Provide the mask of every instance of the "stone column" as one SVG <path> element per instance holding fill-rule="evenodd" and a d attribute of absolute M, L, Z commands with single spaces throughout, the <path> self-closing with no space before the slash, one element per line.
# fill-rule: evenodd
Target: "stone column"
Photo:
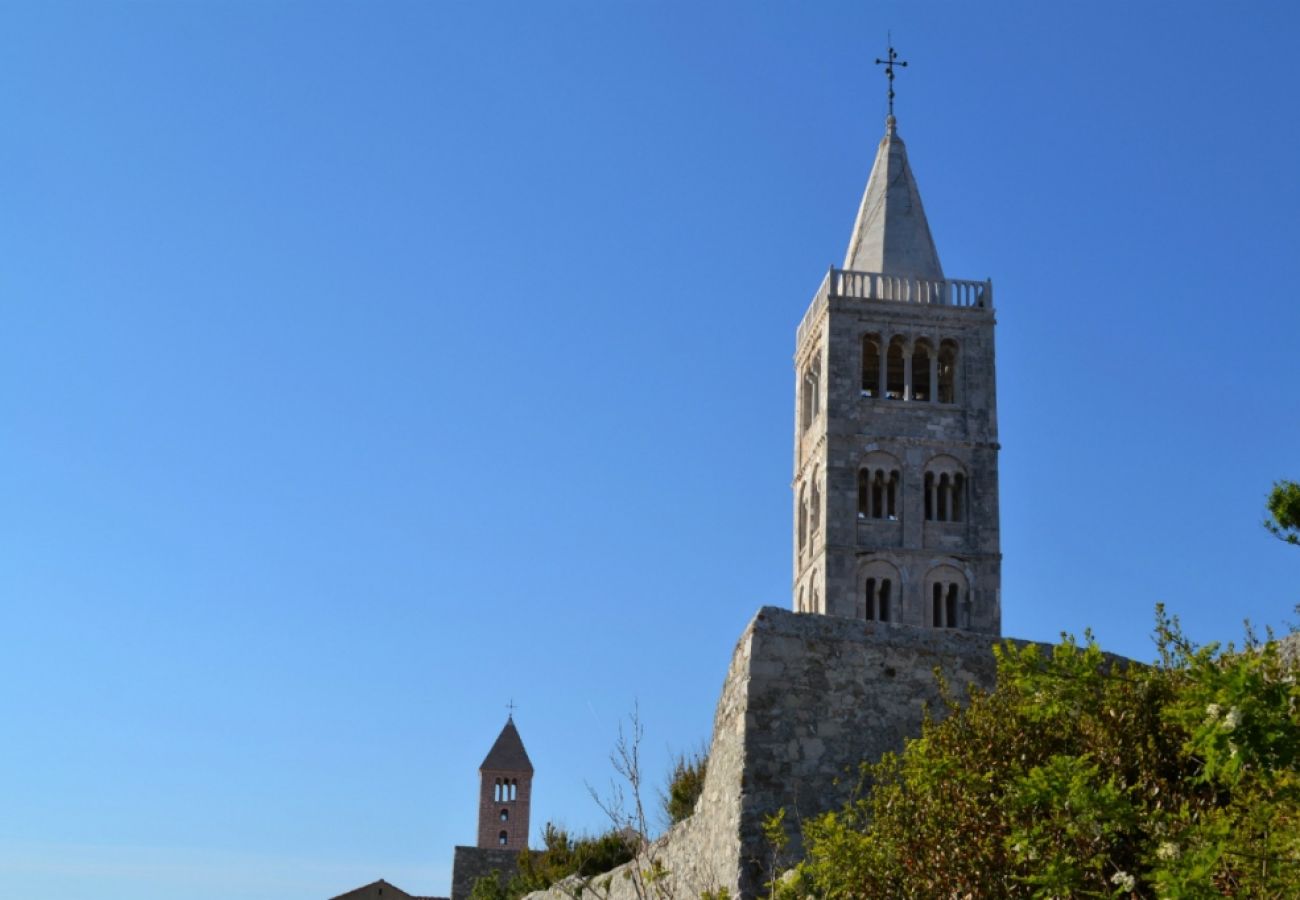
<path fill-rule="evenodd" d="M 912 367 L 912 343 L 909 341 L 903 344 L 904 382 L 903 399 L 910 401 L 913 396 Z"/>

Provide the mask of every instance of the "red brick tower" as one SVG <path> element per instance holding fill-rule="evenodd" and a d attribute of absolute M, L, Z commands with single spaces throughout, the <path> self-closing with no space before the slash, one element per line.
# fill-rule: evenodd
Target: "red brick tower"
<path fill-rule="evenodd" d="M 478 848 L 525 850 L 528 843 L 531 784 L 533 768 L 511 717 L 510 717 L 480 767 L 481 782 L 478 836 Z"/>

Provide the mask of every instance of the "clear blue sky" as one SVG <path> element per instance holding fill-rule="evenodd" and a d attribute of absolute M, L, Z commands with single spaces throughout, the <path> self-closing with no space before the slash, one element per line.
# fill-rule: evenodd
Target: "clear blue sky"
<path fill-rule="evenodd" d="M 997 285 L 1005 632 L 1039 640 L 1092 626 L 1108 649 L 1148 658 L 1152 604 L 1165 600 L 1199 640 L 1239 637 L 1242 618 L 1279 626 L 1299 599 L 1300 554 L 1262 531 L 1263 500 L 1273 478 L 1300 477 L 1300 406 L 1296 392 L 1300 226 L 1300 11 L 1294 3 L 503 3 L 145 2 L 63 4 L 40 1 L 0 8 L 0 718 L 0 894 L 82 900 L 318 900 L 382 876 L 414 893 L 447 892 L 453 844 L 474 841 L 477 766 L 503 722 L 509 698 L 537 770 L 534 821 L 602 827 L 583 782 L 605 783 L 617 723 L 639 697 L 650 774 L 707 735 L 733 643 L 759 605 L 789 605 L 793 331 L 829 263 L 840 261 L 886 112 L 878 56 L 888 28 L 911 66 L 899 76 L 898 117 L 947 273 Z"/>

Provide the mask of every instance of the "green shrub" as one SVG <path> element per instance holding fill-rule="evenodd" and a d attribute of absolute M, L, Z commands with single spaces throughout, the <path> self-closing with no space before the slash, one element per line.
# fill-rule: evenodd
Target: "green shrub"
<path fill-rule="evenodd" d="M 588 880 L 633 859 L 633 845 L 626 836 L 614 830 L 595 836 L 571 836 L 566 829 L 547 822 L 543 830 L 543 849 L 520 854 L 517 872 L 505 883 L 497 873 L 478 879 L 472 889 L 470 900 L 515 900 L 531 892 L 543 890 L 574 874 Z"/>
<path fill-rule="evenodd" d="M 667 790 L 662 796 L 663 810 L 671 826 L 689 817 L 694 812 L 695 806 L 702 792 L 707 768 L 707 754 L 702 751 L 680 754 L 675 758 L 669 778 Z"/>
<path fill-rule="evenodd" d="M 866 794 L 844 808 L 805 825 L 806 860 L 779 883 L 785 896 L 925 898 L 1114 897 L 1300 897 L 1300 689 L 1296 662 L 1283 659 L 1275 642 L 1259 643 L 1249 633 L 1244 648 L 1194 647 L 1158 607 L 1156 635 L 1162 662 L 1152 667 L 1109 662 L 1089 635 L 1082 647 L 1069 637 L 1049 652 L 1008 642 L 998 649 L 998 688 L 992 693 L 974 692 L 964 710 L 951 703 L 946 719 L 927 722 L 920 737 L 865 771 Z"/>

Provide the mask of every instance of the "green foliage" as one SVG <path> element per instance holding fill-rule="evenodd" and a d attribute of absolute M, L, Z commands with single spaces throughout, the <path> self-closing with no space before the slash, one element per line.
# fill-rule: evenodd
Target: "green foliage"
<path fill-rule="evenodd" d="M 1282 479 L 1274 484 L 1267 501 L 1267 507 L 1270 517 L 1263 522 L 1265 528 L 1282 540 L 1293 545 L 1300 545 L 1300 483 Z"/>
<path fill-rule="evenodd" d="M 517 873 L 504 884 L 497 874 L 478 879 L 471 892 L 470 900 L 515 900 L 529 893 L 546 889 L 575 874 L 585 881 L 604 873 L 633 858 L 633 850 L 627 836 L 613 829 L 597 836 L 571 836 L 566 829 L 547 822 L 543 830 L 543 849 L 520 854 Z"/>
<path fill-rule="evenodd" d="M 676 755 L 666 791 L 662 796 L 663 810 L 671 826 L 691 816 L 703 788 L 707 766 L 707 754 L 701 751 Z"/>
<path fill-rule="evenodd" d="M 1068 637 L 1050 651 L 1008 643 L 998 648 L 998 689 L 991 693 L 973 692 L 964 710 L 950 700 L 946 719 L 926 722 L 922 736 L 863 772 L 871 786 L 861 799 L 805 825 L 806 860 L 778 883 L 780 898 L 826 897 L 957 898 L 1146 897 L 1300 897 L 1300 692 L 1296 662 L 1285 662 L 1274 642 L 1260 643 L 1249 632 L 1243 648 L 1196 647 L 1183 637 L 1177 622 L 1158 608 L 1156 634 L 1162 663 L 1151 667 L 1109 662 L 1089 635 L 1083 645 Z"/>
<path fill-rule="evenodd" d="M 468 900 L 509 900 L 505 884 L 499 871 L 494 870 L 488 875 L 482 876 L 474 881 Z"/>

